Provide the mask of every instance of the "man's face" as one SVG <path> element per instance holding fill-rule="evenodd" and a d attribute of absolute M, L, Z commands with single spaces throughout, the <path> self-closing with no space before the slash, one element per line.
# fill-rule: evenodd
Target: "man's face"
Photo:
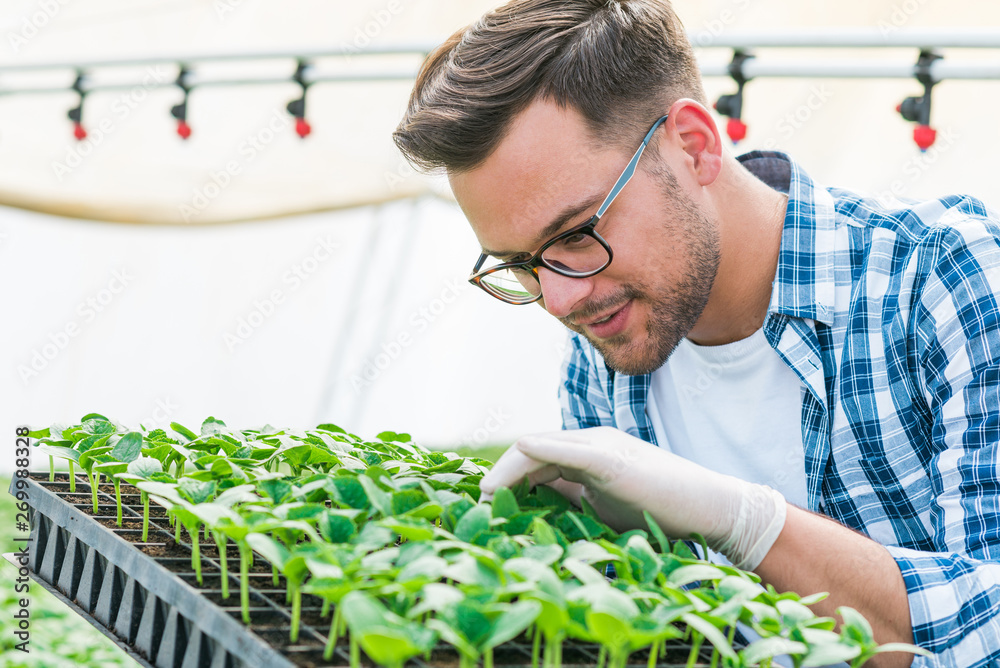
<path fill-rule="evenodd" d="M 588 278 L 569 278 L 540 267 L 538 273 L 543 296 L 538 303 L 570 329 L 586 337 L 615 371 L 630 375 L 648 373 L 662 365 L 682 338 L 694 327 L 708 300 L 719 263 L 719 240 L 717 227 L 684 191 L 689 184 L 679 183 L 655 149 L 665 129 L 659 128 L 642 157 L 640 167 L 595 228 L 613 249 L 613 261 L 603 272 Z M 597 210 L 643 138 L 638 136 L 632 149 L 595 148 L 580 113 L 540 100 L 520 114 L 495 152 L 475 170 L 449 175 L 452 188 L 483 249 L 503 256 L 532 254 L 550 237 L 586 221 Z"/>

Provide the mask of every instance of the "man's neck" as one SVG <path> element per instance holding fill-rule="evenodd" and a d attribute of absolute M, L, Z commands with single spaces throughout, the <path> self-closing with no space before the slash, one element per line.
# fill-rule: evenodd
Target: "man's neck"
<path fill-rule="evenodd" d="M 722 183 L 716 183 L 713 192 L 719 217 L 720 245 L 720 263 L 710 297 L 702 316 L 686 337 L 701 345 L 721 345 L 747 338 L 763 325 L 770 300 L 777 265 L 788 196 L 773 189 L 756 178 L 733 157 L 726 159 Z"/>

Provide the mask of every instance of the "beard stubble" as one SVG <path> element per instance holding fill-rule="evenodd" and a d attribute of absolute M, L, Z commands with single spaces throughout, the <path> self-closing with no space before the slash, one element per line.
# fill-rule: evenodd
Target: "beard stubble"
<path fill-rule="evenodd" d="M 561 319 L 564 325 L 588 339 L 613 371 L 627 375 L 640 375 L 652 372 L 664 364 L 682 339 L 694 326 L 707 304 L 718 269 L 720 258 L 718 231 L 716 225 L 704 215 L 683 191 L 668 166 L 654 158 L 654 164 L 646 172 L 659 181 L 667 208 L 667 222 L 656 229 L 658 246 L 676 247 L 675 254 L 684 264 L 676 271 L 679 275 L 672 285 L 657 281 L 658 285 L 651 285 L 652 281 L 635 281 L 624 284 L 611 294 L 589 304 L 585 310 L 574 315 L 578 319 L 585 319 L 631 300 L 634 305 L 647 304 L 649 315 L 645 329 L 645 341 L 623 334 L 603 340 L 590 338 L 583 328 L 571 325 L 566 319 Z M 662 271 L 661 277 L 670 270 L 656 266 L 651 271 Z"/>

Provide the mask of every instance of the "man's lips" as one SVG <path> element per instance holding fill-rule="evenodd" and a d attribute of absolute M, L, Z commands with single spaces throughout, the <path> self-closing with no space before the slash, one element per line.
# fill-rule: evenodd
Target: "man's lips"
<path fill-rule="evenodd" d="M 629 300 L 614 310 L 606 312 L 599 316 L 582 321 L 577 327 L 587 328 L 594 337 L 601 339 L 606 339 L 619 334 L 624 331 L 627 325 L 632 302 Z"/>
<path fill-rule="evenodd" d="M 624 304 L 615 307 L 614 309 L 607 311 L 602 315 L 590 318 L 589 320 L 574 323 L 577 327 L 589 326 L 611 317 L 616 313 L 623 308 Z"/>

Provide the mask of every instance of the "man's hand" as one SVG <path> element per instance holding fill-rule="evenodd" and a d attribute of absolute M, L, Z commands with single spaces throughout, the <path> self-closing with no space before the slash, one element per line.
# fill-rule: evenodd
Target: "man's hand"
<path fill-rule="evenodd" d="M 500 487 L 515 485 L 527 476 L 531 485 L 548 484 L 578 503 L 581 497 L 586 499 L 606 523 L 618 530 L 646 527 L 642 512 L 647 510 L 668 536 L 686 539 L 694 533 L 702 534 L 711 548 L 724 554 L 738 567 L 753 571 L 758 566 L 781 532 L 786 516 L 786 502 L 780 493 L 768 487 L 751 483 L 707 469 L 611 427 L 599 427 L 521 437 L 501 458 L 480 483 L 485 501 Z"/>

